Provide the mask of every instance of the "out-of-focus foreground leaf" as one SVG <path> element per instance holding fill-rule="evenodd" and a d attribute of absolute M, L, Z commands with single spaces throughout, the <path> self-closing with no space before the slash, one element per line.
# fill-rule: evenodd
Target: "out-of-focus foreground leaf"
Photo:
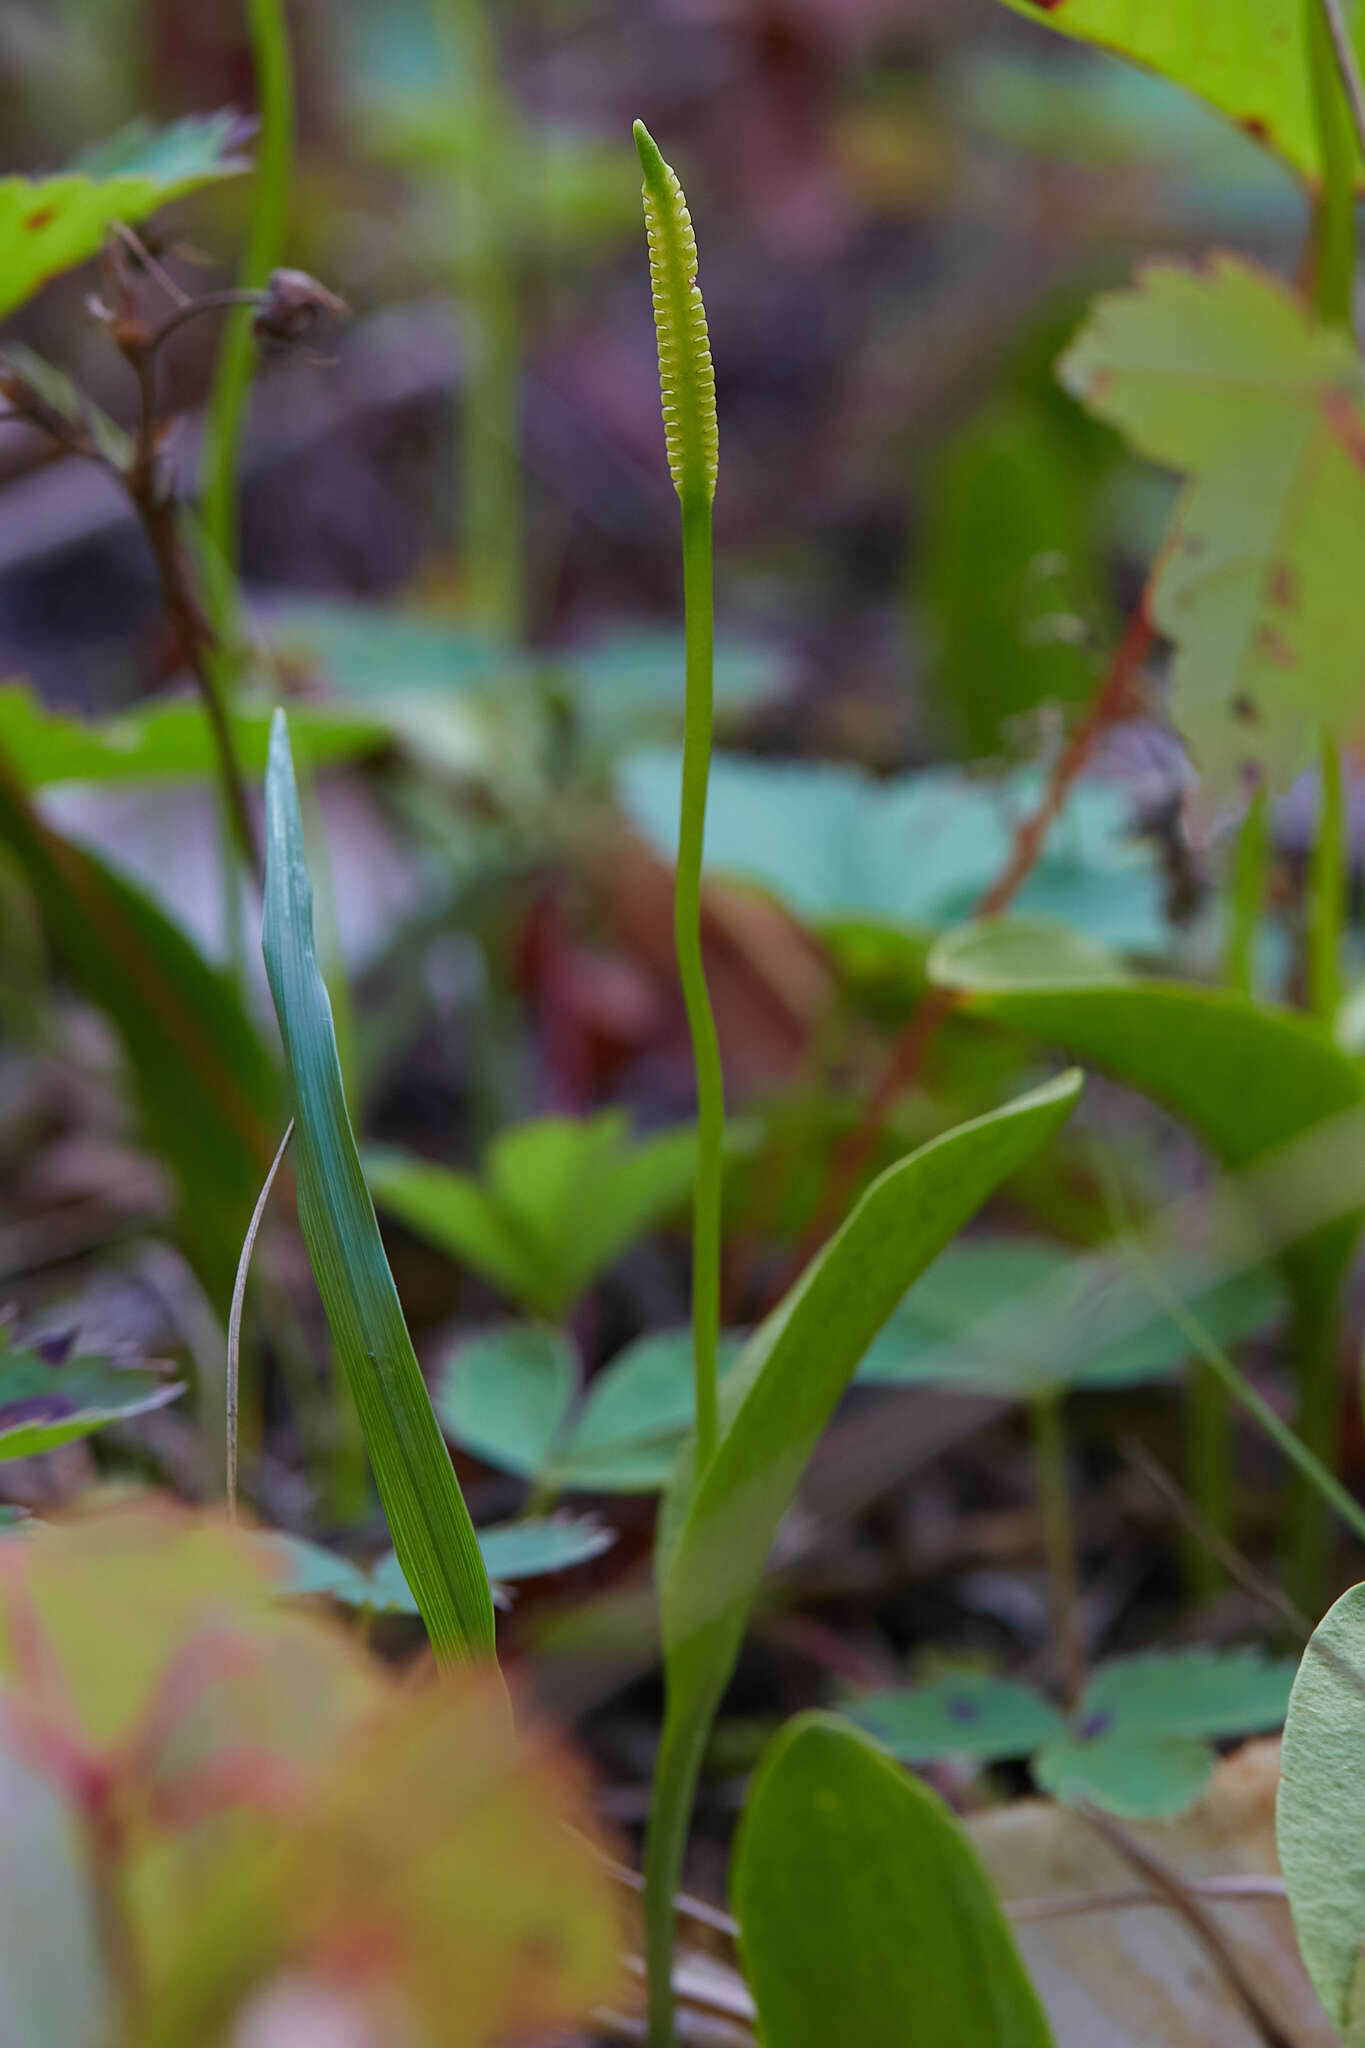
<path fill-rule="evenodd" d="M 55 1345 L 49 1339 L 16 1344 L 4 1323 L 0 1321 L 0 1461 L 37 1455 L 117 1422 L 160 1408 L 179 1396 L 184 1387 L 164 1373 L 117 1364 L 103 1356 L 84 1353 L 65 1340 Z"/>
<path fill-rule="evenodd" d="M 34 893 L 49 941 L 77 988 L 107 1015 L 124 1044 L 148 1145 L 173 1168 L 180 1185 L 179 1230 L 197 1270 L 218 1306 L 227 1309 L 243 1231 L 279 1136 L 279 1089 L 274 1067 L 229 978 L 209 966 L 181 931 L 136 888 L 45 823 L 0 752 L 0 840 L 14 852 Z"/>
<path fill-rule="evenodd" d="M 1202 97 L 1257 138 L 1280 152 L 1299 171 L 1316 180 L 1322 169 L 1304 32 L 1303 11 L 1298 0 L 1202 0 L 1194 7 L 1181 0 L 1062 0 L 1005 0 L 1016 12 L 1076 39 L 1093 43 L 1131 58 Z M 1365 51 L 1365 39 L 1356 27 L 1357 48 Z"/>
<path fill-rule="evenodd" d="M 0 317 L 10 314 L 50 278 L 87 260 L 98 250 L 112 222 L 138 223 L 162 206 L 214 180 L 243 171 L 247 163 L 229 148 L 238 117 L 227 113 L 189 117 L 158 133 L 140 123 L 88 153 L 78 167 L 46 178 L 7 177 L 0 180 Z"/>
<path fill-rule="evenodd" d="M 828 2048 L 833 2042 L 857 2042 L 860 2048 L 901 2048 L 913 2040 L 943 2048 L 1051 2048 L 1052 2034 L 985 1871 L 965 1834 L 938 1796 L 901 1772 L 869 1740 L 828 1715 L 809 1714 L 788 1723 L 768 1749 L 750 1790 L 734 1853 L 731 1888 L 745 1973 L 756 1998 L 765 2048 Z"/>
<path fill-rule="evenodd" d="M 1357 1585 L 1341 1596 L 1315 1630 L 1304 1655 L 1290 1701 L 1283 1746 L 1283 1771 L 1277 1806 L 1277 1842 L 1301 1954 L 1322 2004 L 1347 2042 L 1357 2043 L 1365 2026 L 1365 1969 L 1360 1962 L 1365 1935 L 1365 1586 Z"/>
<path fill-rule="evenodd" d="M 495 1638 L 492 1599 L 474 1530 L 416 1360 L 367 1190 L 346 1106 L 330 1003 L 316 958 L 312 902 L 287 725 L 283 712 L 276 712 L 267 779 L 267 855 L 263 947 L 294 1094 L 299 1217 L 337 1352 L 352 1390 L 396 1551 L 440 1658 L 491 1657 Z"/>
<path fill-rule="evenodd" d="M 1365 636 L 1365 587 L 1357 571 L 1365 536 L 1365 369 L 1348 333 L 1317 323 L 1283 281 L 1225 255 L 1202 269 L 1159 263 L 1144 270 L 1135 289 L 1102 297 L 1058 368 L 1063 384 L 1147 455 L 1189 479 L 1155 573 L 1151 597 L 1152 620 L 1176 645 L 1170 710 L 1212 797 L 1238 796 L 1250 771 L 1283 788 L 1304 765 L 1320 727 L 1348 738 L 1360 696 L 1357 650 Z"/>

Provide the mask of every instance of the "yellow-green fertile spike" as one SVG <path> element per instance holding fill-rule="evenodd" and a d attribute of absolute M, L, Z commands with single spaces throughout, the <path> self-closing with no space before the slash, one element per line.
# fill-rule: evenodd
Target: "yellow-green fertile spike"
<path fill-rule="evenodd" d="M 680 499 L 700 494 L 710 504 L 715 494 L 719 453 L 715 382 L 705 310 L 697 279 L 697 246 L 688 208 L 678 177 L 663 158 L 643 122 L 635 121 L 634 136 L 644 176 L 643 196 L 658 347 L 663 417 L 669 468 Z"/>

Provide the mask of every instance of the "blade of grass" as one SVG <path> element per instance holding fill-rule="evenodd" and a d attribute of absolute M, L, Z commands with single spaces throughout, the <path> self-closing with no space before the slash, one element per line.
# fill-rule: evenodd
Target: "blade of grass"
<path fill-rule="evenodd" d="M 315 954 L 312 901 L 285 713 L 277 711 L 272 729 L 267 781 L 267 858 L 263 950 L 294 1092 L 300 1221 L 336 1349 L 354 1396 L 396 1552 L 439 1659 L 448 1662 L 491 1657 L 495 1646 L 491 1591 L 471 1522 L 412 1347 L 364 1178 L 344 1096 L 330 1005 Z"/>

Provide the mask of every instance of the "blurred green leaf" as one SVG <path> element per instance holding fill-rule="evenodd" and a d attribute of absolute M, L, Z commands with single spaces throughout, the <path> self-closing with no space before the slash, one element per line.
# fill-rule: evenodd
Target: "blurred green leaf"
<path fill-rule="evenodd" d="M 1045 1742 L 1065 1735 L 1067 1725 L 1059 1711 L 1038 1691 L 1020 1683 L 970 1671 L 925 1685 L 864 1695 L 844 1709 L 850 1719 L 877 1739 L 893 1755 L 906 1763 L 921 1763 L 957 1754 L 987 1761 L 1027 1756 Z"/>
<path fill-rule="evenodd" d="M 531 1517 L 486 1528 L 479 1532 L 480 1545 L 490 1577 L 495 1581 L 512 1581 L 533 1578 L 568 1570 L 604 1554 L 616 1541 L 615 1531 L 591 1516 L 558 1515 L 549 1517 Z"/>
<path fill-rule="evenodd" d="M 389 1552 L 367 1569 L 317 1543 L 274 1532 L 261 1539 L 267 1551 L 284 1569 L 279 1591 L 290 1597 L 326 1597 L 355 1609 L 416 1616 L 419 1610 L 394 1552 Z M 493 1584 L 543 1576 L 572 1568 L 604 1553 L 615 1541 L 615 1532 L 593 1517 L 558 1515 L 551 1517 L 531 1517 L 475 1531 L 486 1570 Z"/>
<path fill-rule="evenodd" d="M 1016 827 L 1038 805 L 1042 781 L 1032 770 L 980 781 L 953 770 L 926 770 L 885 782 L 836 763 L 780 763 L 723 753 L 713 759 L 707 814 L 707 872 L 737 877 L 767 889 L 808 921 L 883 920 L 897 925 L 950 927 L 962 921 L 1008 860 Z M 1023 912 L 1052 918 L 1112 947 L 1159 954 L 1167 941 L 1161 887 L 1152 852 L 1131 840 L 1128 798 L 1114 785 L 1092 781 L 1079 786 L 1018 901 Z M 630 819 L 667 860 L 676 856 L 680 756 L 668 750 L 646 749 L 626 757 L 617 788 Z"/>
<path fill-rule="evenodd" d="M 85 721 L 47 710 L 29 685 L 0 683 L 0 721 L 10 759 L 28 789 L 68 781 L 111 782 L 150 780 L 211 779 L 217 771 L 214 742 L 199 698 L 159 699 L 103 721 Z M 291 728 L 299 737 L 299 756 L 315 768 L 353 759 L 381 745 L 388 735 L 382 722 L 319 706 L 301 705 L 291 708 Z M 246 774 L 255 777 L 265 774 L 271 713 L 264 707 L 234 710 L 230 715 L 238 758 Z"/>
<path fill-rule="evenodd" d="M 985 1872 L 967 1838 L 937 1795 L 901 1772 L 865 1738 L 831 1717 L 809 1713 L 789 1723 L 771 1744 L 748 1795 L 732 1863 L 731 1898 L 740 1923 L 740 1956 L 758 2007 L 765 2048 L 829 2048 L 833 2042 L 858 2042 L 858 2048 L 903 2048 L 911 2039 L 940 2048 L 1050 2048 L 1051 2032 Z"/>
<path fill-rule="evenodd" d="M 1097 663 L 1094 648 L 1108 637 L 1108 605 L 1104 593 L 1092 478 L 1067 436 L 1058 432 L 1046 408 L 1023 398 L 1003 398 L 976 416 L 939 450 L 931 475 L 920 560 L 919 591 L 934 632 L 933 693 L 941 718 L 968 759 L 999 753 L 1012 723 L 1044 703 L 1072 706 L 1090 695 Z"/>
<path fill-rule="evenodd" d="M 1196 1646 L 1109 1659 L 1093 1673 L 1077 1717 L 1082 1725 L 1102 1717 L 1114 1728 L 1134 1733 L 1220 1738 L 1278 1728 L 1284 1720 L 1298 1660 L 1268 1659 L 1255 1649 L 1216 1649 Z"/>
<path fill-rule="evenodd" d="M 1056 986 L 1070 981 L 1092 986 L 1105 982 L 1129 982 L 1132 978 L 1116 956 L 1090 938 L 1052 920 L 1036 917 L 1001 916 L 971 921 L 944 935 L 933 948 L 934 973 L 943 983 L 952 983 L 960 947 L 974 990 L 1004 989 L 1015 990 L 1033 985 Z"/>
<path fill-rule="evenodd" d="M 1191 1341 L 1120 1251 L 1079 1254 L 1036 1239 L 973 1237 L 949 1246 L 900 1304 L 869 1349 L 856 1378 L 864 1385 L 939 1384 L 1020 1399 L 1063 1388 L 1121 1388 L 1174 1373 L 1192 1357 Z M 1272 1268 L 1261 1266 L 1220 1279 L 1216 1262 L 1192 1256 L 1163 1262 L 1163 1279 L 1219 1343 L 1232 1343 L 1258 1332 L 1284 1312 L 1284 1295 Z"/>
<path fill-rule="evenodd" d="M 1353 651 L 1365 635 L 1365 589 L 1355 567 L 1365 540 L 1365 475 L 1358 456 L 1365 430 L 1365 368 L 1348 334 L 1316 323 L 1286 283 L 1235 258 L 1219 256 L 1203 269 L 1159 263 L 1145 269 L 1135 289 L 1102 298 L 1058 368 L 1066 388 L 1127 435 L 1140 452 L 1183 473 L 1189 480 L 1155 573 L 1151 601 L 1153 622 L 1176 643 L 1170 711 L 1214 799 L 1236 797 L 1255 774 L 1282 788 L 1304 767 L 1320 727 L 1349 738 L 1361 695 Z"/>
<path fill-rule="evenodd" d="M 1319 1999 L 1344 2038 L 1354 2043 L 1365 2014 L 1359 1963 L 1365 1932 L 1365 1585 L 1354 1586 L 1340 1597 L 1314 1631 L 1293 1686 L 1284 1733 L 1277 1811 L 1277 1845 L 1302 1958 Z"/>
<path fill-rule="evenodd" d="M 1063 1738 L 1042 1748 L 1033 1758 L 1032 1771 L 1040 1788 L 1067 1804 L 1090 1802 L 1122 1818 L 1149 1818 L 1183 1813 L 1199 1798 L 1212 1774 L 1215 1756 L 1207 1744 L 1193 1737 L 1147 1735 L 1139 1731 L 1118 1729 L 1090 1738 Z"/>
<path fill-rule="evenodd" d="M 444 1431 L 465 1449 L 494 1467 L 534 1480 L 544 1472 L 579 1387 L 580 1365 L 575 1345 L 557 1331 L 542 1325 L 515 1323 L 497 1328 L 459 1345 L 446 1360 L 434 1401 Z"/>
<path fill-rule="evenodd" d="M 511 1126 L 495 1138 L 486 1155 L 482 1180 L 387 1149 L 366 1152 L 366 1169 L 377 1202 L 408 1227 L 476 1270 L 551 1323 L 557 1322 L 627 1248 L 685 1202 L 695 1174 L 696 1140 L 692 1126 L 632 1140 L 624 1112 L 608 1110 L 586 1119 L 554 1117 Z"/>
<path fill-rule="evenodd" d="M 179 1230 L 202 1281 L 221 1308 L 229 1302 L 244 1229 L 275 1148 L 282 1120 L 275 1069 L 231 979 L 208 965 L 181 931 L 138 889 L 45 823 L 4 754 L 0 751 L 0 841 L 9 846 L 27 874 L 50 942 L 79 990 L 108 1016 L 124 1044 L 148 1145 L 175 1171 L 180 1189 Z"/>
<path fill-rule="evenodd" d="M 137 223 L 169 202 L 215 180 L 245 170 L 245 160 L 229 152 L 238 117 L 228 111 L 210 116 L 191 116 L 160 132 L 139 123 L 86 154 L 78 168 L 40 179 L 12 176 L 0 179 L 0 318 L 22 305 L 46 280 L 83 262 L 98 251 L 112 222 Z"/>
<path fill-rule="evenodd" d="M 682 1442 L 695 1420 L 695 1379 L 692 1331 L 684 1329 L 650 1335 L 625 1348 L 593 1379 L 576 1420 L 551 1457 L 546 1476 L 556 1486 L 572 1490 L 609 1493 L 655 1492 L 667 1484 Z M 724 1377 L 740 1354 L 741 1338 L 723 1333 L 718 1347 L 718 1372 Z"/>
<path fill-rule="evenodd" d="M 299 1215 L 333 1340 L 354 1396 L 395 1547 L 439 1657 L 491 1657 L 494 1643 L 493 1602 L 474 1531 L 420 1373 L 384 1252 L 347 1112 L 331 1008 L 315 955 L 312 902 L 287 727 L 283 712 L 276 713 L 267 778 L 267 856 L 263 948 L 294 1092 Z"/>
<path fill-rule="evenodd" d="M 1049 6 L 1048 0 L 1004 0 L 1016 12 L 1078 40 L 1095 43 L 1133 59 L 1201 97 L 1279 153 L 1298 171 L 1315 180 L 1322 170 L 1299 0 L 1202 0 L 1196 9 L 1181 0 L 1066 0 L 1065 6 Z M 1365 49 L 1360 25 L 1354 31 L 1358 51 Z"/>
<path fill-rule="evenodd" d="M 7 2048 L 100 2048 L 108 2041 L 109 1988 L 103 1966 L 84 1848 L 62 1795 L 7 1747 L 0 1748 L 0 1811 L 4 1817 L 4 1853 L 0 1857 L 0 2038 Z"/>
<path fill-rule="evenodd" d="M 7 1327 L 0 1321 L 0 1462 L 37 1455 L 108 1426 L 167 1405 L 184 1391 L 183 1383 L 169 1380 L 164 1373 L 116 1364 L 102 1356 L 69 1349 L 60 1341 L 15 1343 Z"/>

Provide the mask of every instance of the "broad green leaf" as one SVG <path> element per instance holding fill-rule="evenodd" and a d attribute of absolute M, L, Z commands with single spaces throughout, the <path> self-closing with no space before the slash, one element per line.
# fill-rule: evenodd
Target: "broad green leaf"
<path fill-rule="evenodd" d="M 378 1203 L 410 1228 L 468 1264 L 551 1323 L 558 1321 L 632 1243 L 684 1203 L 695 1174 L 696 1140 L 692 1126 L 632 1140 L 626 1114 L 610 1109 L 587 1119 L 552 1117 L 512 1126 L 498 1135 L 487 1152 L 482 1179 L 389 1150 L 367 1152 L 366 1169 Z"/>
<path fill-rule="evenodd" d="M 1121 961 L 1106 948 L 1062 924 L 1035 917 L 1002 916 L 971 921 L 944 935 L 932 949 L 936 975 L 950 982 L 959 945 L 966 951 L 973 989 L 986 990 L 996 986 L 1010 991 L 1031 985 L 1052 986 L 1072 982 L 1091 986 L 1103 982 L 1124 982 L 1133 979 Z"/>
<path fill-rule="evenodd" d="M 1013 1237 L 970 1237 L 949 1247 L 907 1295 L 868 1350 L 857 1376 L 859 1384 L 945 1384 L 1000 1397 L 1026 1398 L 1041 1391 L 1068 1387 L 1119 1388 L 1175 1373 L 1191 1358 L 1191 1342 L 1124 1256 L 1106 1250 L 1080 1255 L 1044 1241 Z M 1219 1342 L 1231 1344 L 1262 1329 L 1284 1311 L 1283 1291 L 1270 1267 L 1260 1266 L 1219 1279 L 1215 1262 L 1171 1256 L 1163 1261 L 1162 1279 Z"/>
<path fill-rule="evenodd" d="M 1034 810 L 1042 794 L 1041 779 L 1031 771 L 980 781 L 953 770 L 928 770 L 885 782 L 838 764 L 780 763 L 720 753 L 713 758 L 707 810 L 706 859 L 708 872 L 750 882 L 773 893 L 799 917 L 816 924 L 857 919 L 946 928 L 962 922 L 1007 861 L 1017 824 Z M 1018 900 L 1024 912 L 1056 919 L 1105 944 L 1133 951 L 1160 952 L 1167 938 L 1161 887 L 1152 854 L 1131 839 L 1128 799 L 1113 784 L 1082 782 Z M 662 749 L 642 749 L 622 762 L 617 790 L 632 822 L 670 860 L 676 856 L 680 756 Z"/>
<path fill-rule="evenodd" d="M 1282 1725 L 1298 1660 L 1266 1658 L 1255 1649 L 1191 1648 L 1110 1659 L 1095 1671 L 1076 1716 L 1080 1726 L 1098 1733 L 1096 1724 L 1136 1734 L 1219 1738 L 1257 1733 Z"/>
<path fill-rule="evenodd" d="M 1018 1682 L 965 1671 L 925 1685 L 865 1695 L 844 1709 L 850 1719 L 877 1739 L 893 1755 L 906 1763 L 920 1763 L 954 1755 L 990 1760 L 1026 1756 L 1050 1739 L 1064 1736 L 1067 1725 L 1058 1710 L 1039 1692 Z"/>
<path fill-rule="evenodd" d="M 581 1367 L 572 1341 L 545 1325 L 509 1324 L 461 1344 L 446 1361 L 441 1384 L 434 1397 L 437 1414 L 446 1434 L 486 1463 L 529 1479 L 537 1479 L 547 1464 L 577 1391 Z"/>
<path fill-rule="evenodd" d="M 1058 369 L 1066 388 L 1126 434 L 1138 451 L 1186 475 L 1187 487 L 1155 574 L 1150 603 L 1154 622 L 1176 645 L 1170 711 L 1213 798 L 1234 796 L 1257 774 L 1282 788 L 1304 765 L 1321 726 L 1348 737 L 1361 700 L 1356 650 L 1365 636 L 1365 586 L 1354 570 L 1365 538 L 1365 368 L 1348 334 L 1316 323 L 1285 283 L 1235 258 L 1219 257 L 1204 269 L 1161 263 L 1145 269 L 1135 289 L 1102 297 Z"/>
<path fill-rule="evenodd" d="M 1314 180 L 1322 172 L 1299 0 L 1202 0 L 1194 7 L 1181 0 L 1005 0 L 1015 12 L 1078 40 L 1094 43 L 1132 59 L 1203 98 L 1261 142 L 1278 151 L 1297 171 Z M 1365 50 L 1360 25 L 1354 30 L 1358 49 Z"/>
<path fill-rule="evenodd" d="M 1365 1191 L 1358 1165 L 1359 1141 L 1350 1115 L 1365 1106 L 1365 1072 L 1308 1018 L 1267 1003 L 1254 1003 L 1238 994 L 1153 980 L 1125 985 L 999 986 L 994 957 L 983 986 L 978 986 L 971 934 L 960 933 L 929 962 L 932 979 L 959 990 L 967 1011 L 1060 1046 L 1158 1100 L 1198 1131 L 1227 1168 L 1243 1176 L 1243 1191 L 1256 1201 L 1271 1249 L 1279 1251 L 1296 1297 L 1330 1305 L 1356 1241 Z M 1289 1148 L 1316 1132 L 1325 1152 L 1308 1170 L 1295 1164 Z"/>
<path fill-rule="evenodd" d="M 39 1342 L 16 1344 L 0 1322 L 0 1461 L 37 1455 L 108 1426 L 164 1406 L 184 1392 L 183 1383 L 171 1381 L 158 1372 L 119 1365 L 99 1355 Z"/>
<path fill-rule="evenodd" d="M 659 632 L 615 631 L 598 641 L 556 657 L 547 673 L 563 675 L 580 725 L 589 741 L 615 756 L 627 746 L 674 736 L 681 730 L 684 649 L 681 635 Z M 737 713 L 778 695 L 784 679 L 782 662 L 770 649 L 722 639 L 716 644 L 714 664 L 714 701 L 717 717 Z"/>
<path fill-rule="evenodd" d="M 140 124 L 88 154 L 81 168 L 38 179 L 15 176 L 0 179 L 0 318 L 10 314 L 50 278 L 87 260 L 98 251 L 112 222 L 137 223 L 170 202 L 210 182 L 246 169 L 245 161 L 229 152 L 237 116 L 229 112 L 188 118 L 159 134 Z"/>
<path fill-rule="evenodd" d="M 855 2041 L 859 2048 L 1049 2048 L 1051 2033 L 988 1878 L 965 1834 L 938 1796 L 900 1771 L 872 1743 L 831 1717 L 810 1713 L 790 1722 L 771 1744 L 749 1793 L 732 1861 L 731 1899 L 740 1924 L 740 1957 L 757 2002 L 764 2048 L 824 2048 Z"/>
<path fill-rule="evenodd" d="M 658 1491 L 669 1482 L 680 1445 L 695 1419 L 695 1379 L 692 1335 L 686 1328 L 642 1338 L 617 1355 L 592 1381 L 580 1412 L 551 1459 L 545 1476 L 557 1487 L 590 1492 L 623 1493 Z M 718 1350 L 718 1371 L 724 1376 L 739 1355 L 740 1339 L 723 1334 Z"/>
<path fill-rule="evenodd" d="M 85 721 L 46 709 L 28 684 L 0 684 L 0 723 L 9 757 L 20 779 L 29 788 L 70 781 L 111 782 L 152 780 L 209 779 L 217 773 L 217 756 L 203 706 L 197 698 L 158 699 L 106 720 Z M 292 729 L 297 736 L 299 756 L 316 768 L 351 759 L 372 749 L 386 736 L 383 723 L 317 705 L 302 704 L 291 709 Z M 270 710 L 249 708 L 230 713 L 238 757 L 246 774 L 264 775 L 269 741 Z"/>
<path fill-rule="evenodd" d="M 889 1169 L 868 1189 L 841 1227 L 747 1344 L 721 1389 L 721 1441 L 694 1485 L 686 1450 L 664 1502 L 656 1556 L 669 1698 L 656 1775 L 654 1876 L 671 1890 L 675 1886 L 683 1833 L 707 1732 L 735 1662 L 773 1538 L 817 1441 L 868 1345 L 913 1280 L 1000 1184 L 1030 1158 L 1064 1122 L 1079 1094 L 1080 1078 L 1072 1073 L 944 1135 Z"/>
<path fill-rule="evenodd" d="M 1033 1758 L 1032 1770 L 1039 1787 L 1065 1803 L 1092 1803 L 1123 1818 L 1145 1818 L 1182 1813 L 1194 1804 L 1206 1786 L 1214 1768 L 1214 1753 L 1205 1742 L 1193 1737 L 1148 1735 L 1116 1729 L 1093 1737 L 1074 1735 L 1045 1745 Z"/>
<path fill-rule="evenodd" d="M 50 942 L 77 988 L 107 1015 L 124 1043 L 147 1143 L 175 1171 L 180 1187 L 179 1231 L 202 1280 L 221 1308 L 229 1302 L 243 1232 L 278 1141 L 282 1119 L 274 1067 L 231 979 L 208 965 L 181 931 L 138 889 L 48 826 L 0 750 L 0 839 L 23 866 Z"/>
<path fill-rule="evenodd" d="M 329 1000 L 316 959 L 311 895 L 286 720 L 276 712 L 267 780 L 267 856 L 263 948 L 293 1089 L 299 1216 L 332 1336 L 354 1396 L 398 1557 L 440 1657 L 491 1657 L 495 1638 L 491 1594 L 472 1526 L 416 1360 L 378 1230 L 347 1111 Z"/>
<path fill-rule="evenodd" d="M 1344 1593 L 1314 1630 L 1294 1684 L 1285 1726 L 1277 1810 L 1277 1846 L 1300 1950 L 1314 1987 L 1333 2023 L 1352 2042 L 1365 2019 L 1365 1989 L 1359 1981 L 1359 1960 L 1365 1939 L 1365 1584 Z"/>

